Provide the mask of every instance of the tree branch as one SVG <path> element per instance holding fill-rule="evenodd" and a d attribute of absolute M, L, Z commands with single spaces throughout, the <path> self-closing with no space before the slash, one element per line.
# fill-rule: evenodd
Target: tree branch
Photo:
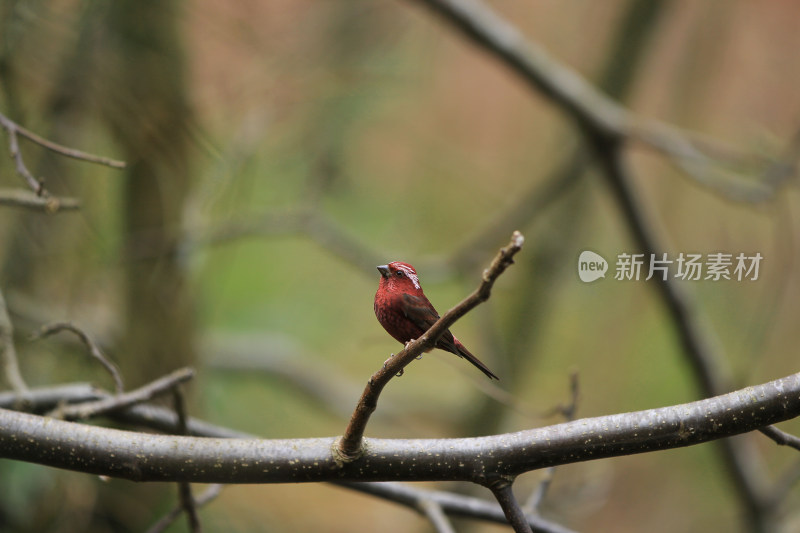
<path fill-rule="evenodd" d="M 116 410 L 128 407 L 134 404 L 147 401 L 174 388 L 181 383 L 190 380 L 194 375 L 194 370 L 190 368 L 181 368 L 137 389 L 111 396 L 106 396 L 94 401 L 71 405 L 59 405 L 49 416 L 66 420 L 75 420 L 86 419 L 97 416 Z"/>
<path fill-rule="evenodd" d="M 442 491 L 424 490 L 404 484 L 390 482 L 378 483 L 356 482 L 333 482 L 346 488 L 379 497 L 411 507 L 416 508 L 417 502 L 423 499 L 435 502 L 449 515 L 480 519 L 502 524 L 508 523 L 504 513 L 498 505 L 482 499 Z M 539 533 L 576 533 L 559 524 L 548 521 L 538 516 L 531 514 L 526 517 L 534 532 Z"/>
<path fill-rule="evenodd" d="M 497 279 L 513 261 L 513 256 L 521 249 L 524 239 L 521 233 L 515 231 L 508 246 L 500 250 L 489 267 L 483 272 L 482 281 L 478 288 L 458 305 L 443 315 L 428 331 L 412 342 L 407 344 L 405 348 L 385 362 L 383 368 L 375 373 L 369 380 L 359 401 L 343 436 L 337 446 L 337 450 L 343 461 L 352 461 L 359 457 L 363 451 L 361 447 L 364 431 L 371 415 L 376 409 L 379 396 L 385 385 L 419 355 L 433 347 L 440 336 L 460 318 L 472 309 L 489 298 L 493 284 Z"/>
<path fill-rule="evenodd" d="M 9 316 L 3 293 L 0 290 L 0 359 L 2 364 L 3 372 L 7 381 L 14 391 L 15 399 L 15 403 L 27 401 L 29 390 L 23 378 L 19 368 L 16 350 L 13 335 L 13 326 Z"/>
<path fill-rule="evenodd" d="M 508 521 L 516 533 L 532 533 L 532 529 L 527 521 L 526 517 L 514 494 L 512 488 L 512 481 L 501 478 L 489 485 L 489 487 L 503 510 Z"/>
<path fill-rule="evenodd" d="M 425 516 L 426 516 L 433 526 L 436 533 L 455 533 L 455 530 L 442 508 L 438 503 L 430 499 L 422 498 L 417 503 L 417 509 Z"/>
<path fill-rule="evenodd" d="M 174 508 L 148 529 L 147 533 L 160 533 L 164 531 L 183 513 L 184 509 L 183 505 L 179 505 Z M 201 495 L 193 500 L 194 506 L 198 508 L 202 507 L 209 503 L 218 497 L 225 485 L 217 484 L 213 484 L 206 489 Z"/>
<path fill-rule="evenodd" d="M 42 198 L 49 211 L 54 212 L 61 207 L 60 203 L 64 201 L 70 204 L 70 200 L 52 200 L 44 185 L 44 181 L 34 177 L 25 164 L 19 144 L 19 136 L 23 137 L 47 149 L 64 156 L 72 158 L 117 168 L 125 168 L 124 162 L 90 154 L 63 146 L 43 138 L 17 124 L 4 115 L 0 113 L 0 127 L 6 130 L 8 137 L 10 154 L 15 163 L 16 172 L 22 177 L 37 197 Z M 17 198 L 17 205 L 24 205 L 28 207 L 34 207 L 32 202 L 19 203 Z"/>
<path fill-rule="evenodd" d="M 735 201 L 758 202 L 771 198 L 778 186 L 786 182 L 788 176 L 794 175 L 795 163 L 800 153 L 796 147 L 799 143 L 793 138 L 782 159 L 766 161 L 764 174 L 758 182 L 744 176 L 721 170 L 719 160 L 706 154 L 732 152 L 729 148 L 716 141 L 655 121 L 636 117 L 627 109 L 601 92 L 572 69 L 558 62 L 536 43 L 527 40 L 520 31 L 479 0 L 416 0 L 429 8 L 470 40 L 497 58 L 530 86 L 551 100 L 572 118 L 585 130 L 604 136 L 613 137 L 621 141 L 631 139 L 644 143 L 667 156 L 681 169 L 698 182 Z"/>
<path fill-rule="evenodd" d="M 201 438 L 145 434 L 97 427 L 0 409 L 0 457 L 90 473 L 139 481 L 182 481 L 202 483 L 270 483 L 336 481 L 470 481 L 487 486 L 499 476 L 514 476 L 548 466 L 683 447 L 735 435 L 800 416 L 800 373 L 710 399 L 656 409 L 578 420 L 557 425 L 489 437 L 450 439 L 366 439 L 360 458 L 346 463 L 335 450 L 337 438 L 274 440 Z"/>
<path fill-rule="evenodd" d="M 800 438 L 783 431 L 774 426 L 767 426 L 759 429 L 759 431 L 771 439 L 779 445 L 788 446 L 800 451 Z"/>
<path fill-rule="evenodd" d="M 92 357 L 98 361 L 111 376 L 114 382 L 116 394 L 120 394 L 124 391 L 124 387 L 121 375 L 118 369 L 102 352 L 98 345 L 89 337 L 87 333 L 77 326 L 69 322 L 57 322 L 42 326 L 40 330 L 34 335 L 34 339 L 43 338 L 62 331 L 67 331 L 76 335 L 86 347 Z"/>
<path fill-rule="evenodd" d="M 63 198 L 51 196 L 44 197 L 40 196 L 33 192 L 22 189 L 0 189 L 0 206 L 17 207 L 53 214 L 60 211 L 71 211 L 80 209 L 80 205 L 79 201 L 73 198 Z"/>

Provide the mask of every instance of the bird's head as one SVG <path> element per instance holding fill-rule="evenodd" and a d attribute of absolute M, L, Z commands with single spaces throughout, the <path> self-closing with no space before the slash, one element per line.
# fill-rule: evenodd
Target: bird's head
<path fill-rule="evenodd" d="M 396 292 L 413 293 L 421 290 L 421 288 L 417 274 L 413 266 L 407 263 L 395 261 L 387 264 L 378 266 L 377 269 L 381 275 L 379 287 L 383 289 Z"/>

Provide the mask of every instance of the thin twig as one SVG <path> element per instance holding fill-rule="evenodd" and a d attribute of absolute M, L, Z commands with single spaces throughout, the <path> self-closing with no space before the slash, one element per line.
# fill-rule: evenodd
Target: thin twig
<path fill-rule="evenodd" d="M 8 134 L 10 154 L 15 163 L 16 172 L 22 177 L 34 193 L 39 197 L 49 200 L 50 196 L 44 185 L 44 180 L 36 178 L 27 167 L 21 152 L 19 142 L 20 136 L 47 149 L 64 156 L 92 163 L 100 164 L 114 168 L 125 168 L 125 162 L 94 155 L 61 145 L 48 140 L 24 128 L 0 113 L 0 125 Z"/>
<path fill-rule="evenodd" d="M 124 384 L 120 373 L 118 369 L 103 353 L 98 346 L 88 335 L 84 330 L 70 322 L 57 322 L 45 325 L 34 335 L 34 339 L 43 338 L 61 331 L 67 331 L 77 335 L 89 350 L 89 354 L 101 364 L 112 377 L 115 385 L 115 390 L 117 394 L 121 394 L 124 390 Z"/>
<path fill-rule="evenodd" d="M 43 180 L 36 179 L 28 169 L 25 163 L 19 146 L 17 134 L 18 130 L 15 124 L 0 114 L 0 126 L 3 126 L 7 131 L 9 139 L 9 149 L 10 155 L 15 163 L 15 170 L 25 181 L 37 196 L 46 197 L 47 193 L 44 187 Z"/>
<path fill-rule="evenodd" d="M 8 313 L 4 297 L 2 291 L 0 291 L 0 353 L 4 374 L 16 397 L 15 402 L 24 402 L 30 391 L 24 380 L 20 371 L 13 336 L 13 326 Z"/>
<path fill-rule="evenodd" d="M 0 125 L 10 133 L 13 132 L 49 150 L 64 156 L 75 159 L 119 169 L 126 168 L 126 162 L 92 154 L 64 146 L 44 138 L 16 123 L 2 114 L 0 114 Z"/>
<path fill-rule="evenodd" d="M 183 512 L 183 507 L 179 505 L 174 508 L 170 511 L 151 527 L 147 531 L 147 533 L 161 533 L 167 529 Z M 206 505 L 218 497 L 225 485 L 219 484 L 212 484 L 197 498 L 193 500 L 195 508 L 200 508 Z"/>
<path fill-rule="evenodd" d="M 332 482 L 337 485 L 413 508 L 417 507 L 419 501 L 426 500 L 435 502 L 448 515 L 490 521 L 490 522 L 507 524 L 507 520 L 501 508 L 491 501 L 449 492 L 420 489 L 413 485 L 391 482 L 374 483 L 362 482 Z M 576 533 L 559 524 L 547 520 L 535 515 L 528 515 L 527 519 L 534 532 L 539 533 Z"/>
<path fill-rule="evenodd" d="M 426 516 L 433 526 L 436 533 L 455 533 L 455 529 L 439 504 L 431 499 L 421 499 L 418 503 L 418 508 L 420 512 Z"/>
<path fill-rule="evenodd" d="M 361 454 L 362 439 L 368 420 L 376 408 L 379 396 L 386 384 L 418 356 L 434 346 L 439 337 L 460 318 L 476 306 L 488 299 L 495 281 L 513 261 L 513 257 L 521 248 L 525 238 L 520 232 L 514 231 L 509 245 L 499 251 L 488 269 L 484 270 L 481 283 L 475 291 L 455 307 L 443 315 L 429 330 L 384 363 L 384 367 L 370 377 L 342 438 L 339 442 L 337 449 L 343 461 L 351 461 L 357 459 Z"/>
<path fill-rule="evenodd" d="M 552 466 L 545 469 L 543 477 L 531 494 L 522 509 L 527 513 L 538 512 L 540 506 L 552 482 L 557 467 Z M 560 412 L 568 423 L 574 420 L 579 396 L 579 388 L 578 371 L 573 371 L 570 375 L 570 402 L 566 405 L 560 405 L 555 408 L 555 411 Z"/>
<path fill-rule="evenodd" d="M 40 196 L 33 192 L 23 189 L 0 189 L 0 206 L 15 207 L 23 208 L 52 214 L 62 211 L 72 211 L 80 209 L 80 204 L 78 200 L 73 198 L 49 196 L 46 197 Z"/>
<path fill-rule="evenodd" d="M 789 446 L 800 451 L 800 438 L 783 431 L 774 426 L 766 426 L 758 430 L 771 439 L 779 445 Z"/>
<path fill-rule="evenodd" d="M 137 389 L 94 401 L 78 404 L 61 406 L 52 411 L 49 416 L 66 420 L 72 420 L 85 419 L 128 407 L 135 404 L 147 401 L 174 388 L 178 385 L 191 379 L 194 375 L 193 369 L 186 367 L 177 370 Z"/>
<path fill-rule="evenodd" d="M 512 480 L 501 478 L 488 485 L 503 510 L 509 523 L 516 533 L 533 533 L 532 529 L 512 490 Z"/>

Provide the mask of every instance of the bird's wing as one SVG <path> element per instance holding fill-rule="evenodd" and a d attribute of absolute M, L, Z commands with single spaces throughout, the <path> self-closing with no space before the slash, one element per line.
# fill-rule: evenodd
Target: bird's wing
<path fill-rule="evenodd" d="M 402 294 L 403 307 L 403 312 L 407 318 L 424 332 L 432 326 L 440 317 L 433 306 L 425 296 L 417 296 L 409 294 Z"/>
<path fill-rule="evenodd" d="M 428 330 L 440 317 L 431 303 L 424 295 L 419 296 L 407 294 L 403 294 L 403 311 L 406 316 L 414 325 L 420 329 L 419 336 Z M 438 342 L 437 346 L 453 353 L 458 354 L 452 334 L 448 330 L 443 333 Z"/>

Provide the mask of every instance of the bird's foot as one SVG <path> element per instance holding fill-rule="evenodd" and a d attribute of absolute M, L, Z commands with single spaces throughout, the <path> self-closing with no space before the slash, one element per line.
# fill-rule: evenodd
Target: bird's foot
<path fill-rule="evenodd" d="M 385 370 L 389 362 L 391 361 L 395 354 L 391 353 L 389 358 L 383 362 L 383 369 Z"/>
<path fill-rule="evenodd" d="M 404 373 L 404 369 L 401 369 L 396 375 L 396 377 L 401 377 Z"/>
<path fill-rule="evenodd" d="M 405 349 L 408 349 L 408 346 L 416 340 L 417 339 L 412 339 L 404 343 L 405 345 Z M 422 357 L 422 355 L 420 355 L 415 358 L 419 361 Z"/>

